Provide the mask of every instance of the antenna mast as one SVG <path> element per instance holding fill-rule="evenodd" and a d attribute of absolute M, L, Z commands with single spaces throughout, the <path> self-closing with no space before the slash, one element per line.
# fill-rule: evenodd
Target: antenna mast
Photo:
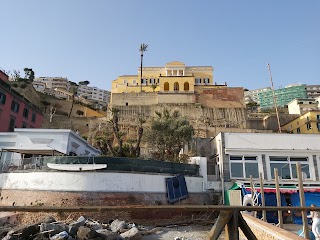
<path fill-rule="evenodd" d="M 281 133 L 281 127 L 279 117 L 277 106 L 277 103 L 275 95 L 273 82 L 272 77 L 270 66 L 269 62 L 268 65 L 268 67 L 270 78 L 272 88 L 272 92 L 274 101 L 274 106 L 276 111 L 276 115 L 278 124 L 278 132 Z"/>

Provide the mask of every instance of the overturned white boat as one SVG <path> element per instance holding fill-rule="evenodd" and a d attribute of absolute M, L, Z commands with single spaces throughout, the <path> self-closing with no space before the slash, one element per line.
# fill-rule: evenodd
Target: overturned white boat
<path fill-rule="evenodd" d="M 61 164 L 51 163 L 47 163 L 48 168 L 56 170 L 69 171 L 92 171 L 101 169 L 105 169 L 107 168 L 107 164 Z"/>

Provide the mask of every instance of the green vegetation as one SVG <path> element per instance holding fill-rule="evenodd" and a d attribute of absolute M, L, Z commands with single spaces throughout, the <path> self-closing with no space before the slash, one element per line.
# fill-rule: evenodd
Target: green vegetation
<path fill-rule="evenodd" d="M 179 111 L 173 111 L 172 113 L 167 109 L 165 109 L 161 112 L 156 112 L 157 117 L 151 122 L 151 126 L 149 130 L 146 134 L 144 140 L 148 146 L 153 148 L 155 150 L 152 155 L 153 158 L 161 160 L 177 162 L 181 162 L 186 161 L 185 155 L 183 158 L 180 158 L 179 154 L 184 145 L 191 142 L 194 134 L 193 128 L 188 120 L 184 117 L 180 115 Z"/>

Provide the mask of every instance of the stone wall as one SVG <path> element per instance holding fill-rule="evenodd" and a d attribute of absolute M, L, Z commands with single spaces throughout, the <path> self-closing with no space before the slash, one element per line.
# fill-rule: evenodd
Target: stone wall
<path fill-rule="evenodd" d="M 78 206 L 117 206 L 140 205 L 167 205 L 166 193 L 119 193 L 85 192 L 45 191 L 11 190 L 1 190 L 0 206 L 55 206 L 59 207 Z M 52 215 L 58 219 L 63 218 L 65 219 L 73 216 L 77 218 L 81 215 L 98 220 L 103 222 L 107 222 L 111 219 L 122 219 L 140 224 L 149 224 L 152 222 L 160 224 L 165 220 L 172 222 L 179 219 L 190 218 L 198 213 L 194 212 L 178 211 L 157 211 L 144 210 L 133 212 L 124 211 L 116 211 L 89 213 L 64 213 L 57 214 L 49 213 L 26 213 L 19 216 L 18 221 L 20 223 L 25 223 L 36 222 L 43 219 L 47 215 Z M 187 199 L 175 203 L 175 205 L 202 204 L 218 204 L 220 198 L 217 196 L 210 196 L 206 193 L 191 193 Z"/>

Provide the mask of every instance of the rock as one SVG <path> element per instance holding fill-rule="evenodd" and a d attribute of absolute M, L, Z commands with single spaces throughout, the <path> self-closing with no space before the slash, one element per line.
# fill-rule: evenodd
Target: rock
<path fill-rule="evenodd" d="M 42 222 L 43 223 L 51 223 L 56 222 L 56 219 L 51 216 L 47 216 Z"/>
<path fill-rule="evenodd" d="M 92 219 L 87 219 L 85 222 L 86 226 L 88 226 L 92 229 L 95 230 L 103 229 L 102 225 L 98 222 L 96 221 L 90 220 Z"/>
<path fill-rule="evenodd" d="M 38 233 L 40 229 L 38 224 L 32 224 L 34 225 L 30 225 L 19 227 L 15 229 L 14 230 L 14 234 L 19 234 L 19 239 L 29 239 L 30 236 L 34 236 Z"/>
<path fill-rule="evenodd" d="M 119 239 L 119 235 L 117 233 L 110 231 L 106 229 L 98 229 L 100 230 L 96 230 L 96 231 L 103 240 L 117 240 Z"/>
<path fill-rule="evenodd" d="M 126 226 L 126 225 L 125 221 L 122 221 L 117 219 L 115 220 L 111 223 L 110 228 L 112 232 L 118 232 L 122 230 L 120 229 L 124 229 Z"/>
<path fill-rule="evenodd" d="M 62 224 L 45 223 L 41 223 L 40 228 L 40 232 L 50 231 L 51 234 L 56 234 L 64 231 L 68 231 L 69 230 L 69 226 Z"/>
<path fill-rule="evenodd" d="M 77 238 L 80 240 L 86 240 L 99 239 L 103 240 L 102 239 L 96 231 L 89 228 L 90 227 L 80 226 L 77 232 Z"/>
<path fill-rule="evenodd" d="M 141 240 L 142 238 L 142 236 L 139 231 L 136 227 L 132 227 L 131 229 L 119 235 L 124 239 L 137 240 Z"/>
<path fill-rule="evenodd" d="M 36 240 L 49 240 L 50 238 L 49 239 L 49 234 L 47 233 L 40 233 L 33 239 Z"/>
<path fill-rule="evenodd" d="M 70 240 L 72 239 L 66 231 L 62 231 L 64 232 L 61 232 L 57 234 L 50 238 L 50 240 Z"/>
<path fill-rule="evenodd" d="M 86 220 L 82 215 L 76 222 L 69 224 L 68 229 L 68 231 L 71 236 L 75 236 L 76 235 L 78 230 L 80 226 L 84 226 L 86 221 Z"/>

